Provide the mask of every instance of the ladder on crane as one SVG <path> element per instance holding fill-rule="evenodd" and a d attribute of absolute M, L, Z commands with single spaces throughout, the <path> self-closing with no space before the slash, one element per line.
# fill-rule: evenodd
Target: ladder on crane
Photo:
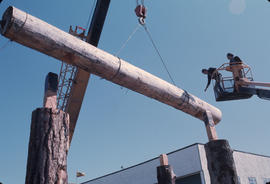
<path fill-rule="evenodd" d="M 74 79 L 78 70 L 76 66 L 71 65 L 64 62 L 62 62 L 58 80 L 59 82 L 58 86 L 57 99 L 57 109 L 59 109 L 65 112 L 66 112 L 66 108 L 67 106 L 68 100 L 70 97 L 70 93 L 72 85 L 73 85 Z M 86 38 L 85 33 L 85 29 L 76 25 L 75 30 L 72 29 L 72 26 L 70 26 L 69 33 L 74 36 L 81 39 L 81 40 L 85 40 Z M 82 32 L 78 34 L 78 30 L 82 30 Z"/>
<path fill-rule="evenodd" d="M 70 142 L 71 142 L 76 125 L 84 97 L 90 76 L 91 74 L 79 68 L 69 65 L 63 63 L 60 72 L 59 78 L 58 97 L 58 108 L 68 113 L 70 117 L 70 128 L 69 126 Z M 83 37 L 84 41 L 92 45 L 97 47 L 103 27 L 107 14 L 111 0 L 97 0 L 95 8 L 87 35 L 87 36 Z M 74 32 L 71 28 L 70 33 L 76 36 L 82 36 L 82 33 L 76 33 L 76 27 Z M 77 26 L 77 31 L 79 28 Z"/>

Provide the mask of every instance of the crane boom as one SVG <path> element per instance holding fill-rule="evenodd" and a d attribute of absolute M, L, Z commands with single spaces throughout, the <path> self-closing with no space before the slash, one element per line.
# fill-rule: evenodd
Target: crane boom
<path fill-rule="evenodd" d="M 248 85 L 259 86 L 266 87 L 270 87 L 270 83 L 263 82 L 251 81 L 245 78 L 240 78 L 239 83 L 242 85 Z"/>
<path fill-rule="evenodd" d="M 215 92 L 216 101 L 224 101 L 233 100 L 246 99 L 250 98 L 254 95 L 256 95 L 260 98 L 267 100 L 270 100 L 270 93 L 269 86 L 270 88 L 270 83 L 262 82 L 258 82 L 253 80 L 251 69 L 248 65 L 242 62 L 233 62 L 229 63 L 225 63 L 220 66 L 216 71 L 217 76 L 220 76 L 217 78 L 215 78 L 214 92 Z M 232 77 L 223 77 L 221 73 L 218 73 L 222 71 L 227 71 L 232 73 Z M 257 86 L 264 87 L 266 88 L 257 88 Z"/>
<path fill-rule="evenodd" d="M 75 74 L 72 85 L 70 90 L 65 108 L 66 112 L 69 113 L 70 117 L 70 140 L 71 142 L 72 138 L 79 115 L 81 107 L 90 77 L 90 73 L 78 68 Z M 100 37 L 106 17 L 110 3 L 110 0 L 97 0 L 96 6 L 93 15 L 92 19 L 88 33 L 86 37 L 86 42 L 92 44 L 90 45 L 98 46 L 99 41 Z"/>

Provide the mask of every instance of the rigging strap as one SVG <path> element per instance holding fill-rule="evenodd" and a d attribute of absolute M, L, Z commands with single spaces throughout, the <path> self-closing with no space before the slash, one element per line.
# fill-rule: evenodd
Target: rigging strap
<path fill-rule="evenodd" d="M 138 24 L 136 28 L 132 31 L 128 38 L 122 45 L 118 51 L 116 52 L 116 56 L 118 56 L 122 50 L 126 47 L 127 44 L 135 34 L 138 30 L 140 28 L 140 24 Z"/>

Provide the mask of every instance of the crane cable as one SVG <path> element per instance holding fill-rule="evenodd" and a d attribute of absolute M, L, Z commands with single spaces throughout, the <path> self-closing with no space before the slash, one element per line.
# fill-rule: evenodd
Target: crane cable
<path fill-rule="evenodd" d="M 152 37 L 150 32 L 147 27 L 145 23 L 141 25 L 145 28 L 144 29 L 146 32 L 155 50 L 159 57 L 161 62 L 162 62 L 163 66 L 165 69 L 172 83 L 176 86 L 176 84 L 171 74 L 172 73 L 170 73 L 165 61 L 162 56 L 159 50 Z"/>
<path fill-rule="evenodd" d="M 10 42 L 11 44 L 12 40 L 8 40 L 0 47 L 0 51 L 4 50 L 9 44 Z"/>
<path fill-rule="evenodd" d="M 94 0 L 92 4 L 91 10 L 88 18 L 87 23 L 85 27 L 87 29 L 89 29 L 90 24 L 90 20 L 93 14 L 94 9 L 96 2 L 97 4 L 96 0 Z"/>
<path fill-rule="evenodd" d="M 141 0 L 141 4 L 139 4 L 139 0 L 136 0 L 137 6 L 135 9 L 135 12 L 139 19 L 138 20 L 139 22 L 143 27 L 153 46 L 160 59 L 160 60 L 168 75 L 172 83 L 176 86 L 176 84 L 167 66 L 165 61 L 162 56 L 151 34 L 148 28 L 147 28 L 145 20 L 147 11 L 146 7 L 144 5 L 144 0 Z"/>
<path fill-rule="evenodd" d="M 141 0 L 141 3 L 144 7 L 144 0 Z M 136 0 L 137 6 L 139 5 L 139 0 Z"/>
<path fill-rule="evenodd" d="M 151 34 L 146 24 L 144 19 L 146 18 L 146 9 L 144 6 L 144 0 L 141 0 L 141 5 L 139 4 L 139 0 L 136 0 L 137 6 L 135 10 L 136 14 L 139 18 L 138 20 L 139 22 L 138 26 L 133 30 L 126 41 L 124 42 L 120 48 L 116 53 L 116 56 L 118 56 L 122 50 L 126 47 L 127 44 L 135 34 L 138 30 L 140 28 L 140 24 L 143 27 L 153 46 L 156 52 L 159 57 L 161 62 L 169 77 L 172 83 L 176 86 L 176 84 L 167 66 L 165 61 L 162 56 Z M 144 11 L 140 10 L 140 12 L 141 13 L 137 14 L 136 10 L 140 5 L 140 8 L 145 8 Z M 142 13 L 144 14 L 139 14 Z"/>
<path fill-rule="evenodd" d="M 136 28 L 132 31 L 128 38 L 122 45 L 118 51 L 116 52 L 116 56 L 118 56 L 122 50 L 126 47 L 127 44 L 135 34 L 138 30 L 140 28 L 140 24 L 138 24 Z"/>

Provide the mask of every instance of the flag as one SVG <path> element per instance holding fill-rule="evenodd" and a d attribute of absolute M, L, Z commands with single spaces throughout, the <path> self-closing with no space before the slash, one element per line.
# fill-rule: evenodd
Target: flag
<path fill-rule="evenodd" d="M 81 172 L 76 172 L 76 177 L 80 177 L 85 176 L 85 173 Z"/>

